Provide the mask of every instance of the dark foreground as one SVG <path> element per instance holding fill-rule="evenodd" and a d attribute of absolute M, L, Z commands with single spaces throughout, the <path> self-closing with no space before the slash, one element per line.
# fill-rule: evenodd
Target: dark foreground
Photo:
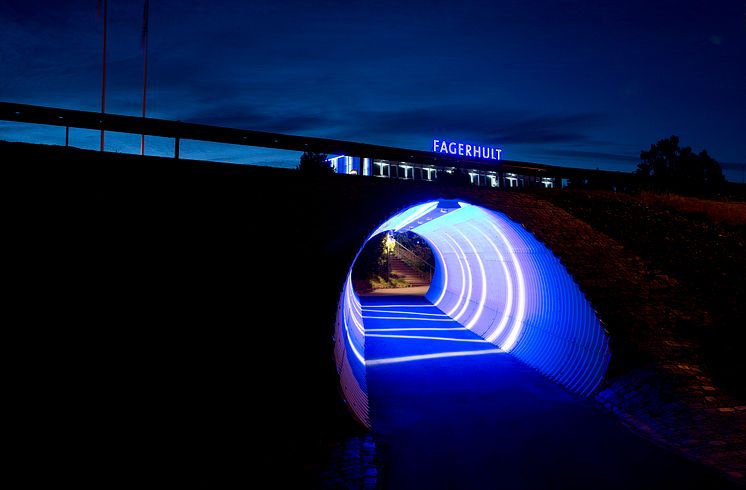
<path fill-rule="evenodd" d="M 164 485 L 205 488 L 250 487 L 269 482 L 276 488 L 309 488 L 355 482 L 361 477 L 360 464 L 371 464 L 373 441 L 351 419 L 339 395 L 332 340 L 337 303 L 348 268 L 370 229 L 411 200 L 438 197 L 433 189 L 412 188 L 386 197 L 386 208 L 369 210 L 359 203 L 381 201 L 377 187 L 349 188 L 347 178 L 313 179 L 288 170 L 133 157 L 23 145 L 4 145 L 4 184 L 11 197 L 5 235 L 12 248 L 7 253 L 13 322 L 8 343 L 13 360 L 14 402 L 24 423 L 9 466 L 18 467 L 29 486 L 48 483 L 101 487 Z"/>

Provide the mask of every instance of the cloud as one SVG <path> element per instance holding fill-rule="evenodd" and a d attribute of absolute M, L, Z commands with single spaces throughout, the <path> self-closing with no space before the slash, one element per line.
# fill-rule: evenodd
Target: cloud
<path fill-rule="evenodd" d="M 551 155 L 574 157 L 578 158 L 589 159 L 624 162 L 625 163 L 636 164 L 639 160 L 638 155 L 620 154 L 597 151 L 574 150 L 558 149 L 553 149 Z"/>
<path fill-rule="evenodd" d="M 235 128 L 304 135 L 312 131 L 325 127 L 330 123 L 330 119 L 322 114 L 318 114 L 307 112 L 298 112 L 287 114 L 262 111 L 252 107 L 233 104 L 228 106 L 209 106 L 186 115 L 182 120 L 188 122 Z"/>
<path fill-rule="evenodd" d="M 331 106 L 328 110 L 298 107 L 288 110 L 245 102 L 216 105 L 214 100 L 208 98 L 200 102 L 205 105 L 178 118 L 190 122 L 302 135 L 324 135 L 332 138 L 365 142 L 373 144 L 395 144 L 399 141 L 436 137 L 467 140 L 477 143 L 498 145 L 578 143 L 589 142 L 591 132 L 606 121 L 606 115 L 589 113 L 546 115 L 512 111 L 487 111 L 480 109 L 461 109 L 456 107 L 422 108 L 398 110 L 368 110 L 342 111 Z M 623 155 L 611 155 L 612 159 L 622 160 L 631 158 Z"/>
<path fill-rule="evenodd" d="M 536 114 L 529 111 L 489 111 L 482 109 L 462 109 L 456 106 L 425 108 L 377 110 L 342 110 L 333 105 L 326 107 L 286 107 L 281 104 L 257 103 L 250 97 L 233 94 L 234 102 L 230 103 L 208 96 L 188 103 L 192 110 L 168 117 L 188 122 L 300 135 L 315 136 L 385 145 L 411 147 L 411 141 L 426 140 L 433 138 L 456 139 L 484 144 L 499 145 L 590 144 L 593 131 L 606 122 L 607 116 L 595 113 L 560 114 Z M 567 149 L 567 156 L 601 157 L 619 161 L 627 161 L 635 157 L 610 153 L 576 152 Z"/>
<path fill-rule="evenodd" d="M 408 135 L 415 136 L 428 135 L 434 137 L 469 139 L 478 143 L 501 145 L 512 144 L 531 144 L 579 142 L 587 141 L 592 130 L 606 121 L 606 116 L 601 114 L 587 113 L 547 115 L 533 113 L 529 111 L 489 110 L 447 106 L 447 107 L 381 111 L 358 111 L 350 118 L 349 127 L 360 128 L 365 134 L 386 136 L 397 135 Z"/>

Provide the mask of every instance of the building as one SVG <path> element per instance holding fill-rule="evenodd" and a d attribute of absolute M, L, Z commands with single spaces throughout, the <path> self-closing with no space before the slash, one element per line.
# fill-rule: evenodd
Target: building
<path fill-rule="evenodd" d="M 403 159 L 385 159 L 339 155 L 330 157 L 328 161 L 336 173 L 411 180 L 436 181 L 439 175 L 456 173 L 462 171 L 468 175 L 470 183 L 477 186 L 513 188 L 520 187 L 542 187 L 546 188 L 567 187 L 570 181 L 569 177 L 562 177 L 563 173 L 559 167 L 554 167 L 514 162 L 485 163 L 477 161 L 452 161 L 446 160 L 427 163 L 416 161 L 407 161 L 405 155 L 412 150 L 401 149 Z"/>

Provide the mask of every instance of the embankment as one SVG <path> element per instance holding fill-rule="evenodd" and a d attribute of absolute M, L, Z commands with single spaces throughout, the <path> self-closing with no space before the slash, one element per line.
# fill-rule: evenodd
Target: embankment
<path fill-rule="evenodd" d="M 324 454 L 340 435 L 355 433 L 336 392 L 336 377 L 331 357 L 334 316 L 341 284 L 358 248 L 375 226 L 402 207 L 427 199 L 458 198 L 501 211 L 530 230 L 561 259 L 594 306 L 611 336 L 612 358 L 607 381 L 596 398 L 647 437 L 715 467 L 743 482 L 746 438 L 744 403 L 711 374 L 704 343 L 719 326 L 711 301 L 691 289 L 661 257 L 643 252 L 666 238 L 664 233 L 638 249 L 626 235 L 604 225 L 603 211 L 585 213 L 559 192 L 503 192 L 487 189 L 437 187 L 429 183 L 339 175 L 313 179 L 291 170 L 111 154 L 44 146 L 1 143 L 6 181 L 13 197 L 10 212 L 14 289 L 24 310 L 16 352 L 26 360 L 28 397 L 42 397 L 32 408 L 43 429 L 55 433 L 59 451 L 69 451 L 66 440 L 82 440 L 87 450 L 76 460 L 93 461 L 134 482 L 148 469 L 165 483 L 175 478 L 226 484 L 248 483 L 268 474 L 294 482 L 303 481 L 324 463 Z M 608 206 L 610 220 L 618 220 L 608 200 L 590 197 L 595 206 Z M 744 241 L 741 227 L 728 239 L 727 248 Z M 741 261 L 722 255 L 724 269 L 740 267 Z M 61 465 L 59 471 L 77 473 L 79 465 Z M 95 448 L 117 447 L 116 457 Z M 123 459 L 133 471 L 122 472 Z"/>

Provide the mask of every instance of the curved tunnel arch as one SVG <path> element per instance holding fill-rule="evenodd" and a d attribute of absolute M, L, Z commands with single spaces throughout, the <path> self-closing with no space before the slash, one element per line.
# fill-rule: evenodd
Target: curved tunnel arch
<path fill-rule="evenodd" d="M 427 241 L 433 251 L 436 270 L 426 298 L 442 311 L 465 327 L 573 392 L 586 396 L 594 391 L 603 378 L 610 358 L 608 338 L 590 304 L 559 260 L 529 232 L 503 214 L 460 201 L 440 200 L 417 204 L 393 216 L 377 228 L 365 241 L 385 231 L 412 231 Z M 335 333 L 335 357 L 344 398 L 359 421 L 370 428 L 366 380 L 365 331 L 360 300 L 354 291 L 351 279 L 353 260 L 340 298 Z"/>

